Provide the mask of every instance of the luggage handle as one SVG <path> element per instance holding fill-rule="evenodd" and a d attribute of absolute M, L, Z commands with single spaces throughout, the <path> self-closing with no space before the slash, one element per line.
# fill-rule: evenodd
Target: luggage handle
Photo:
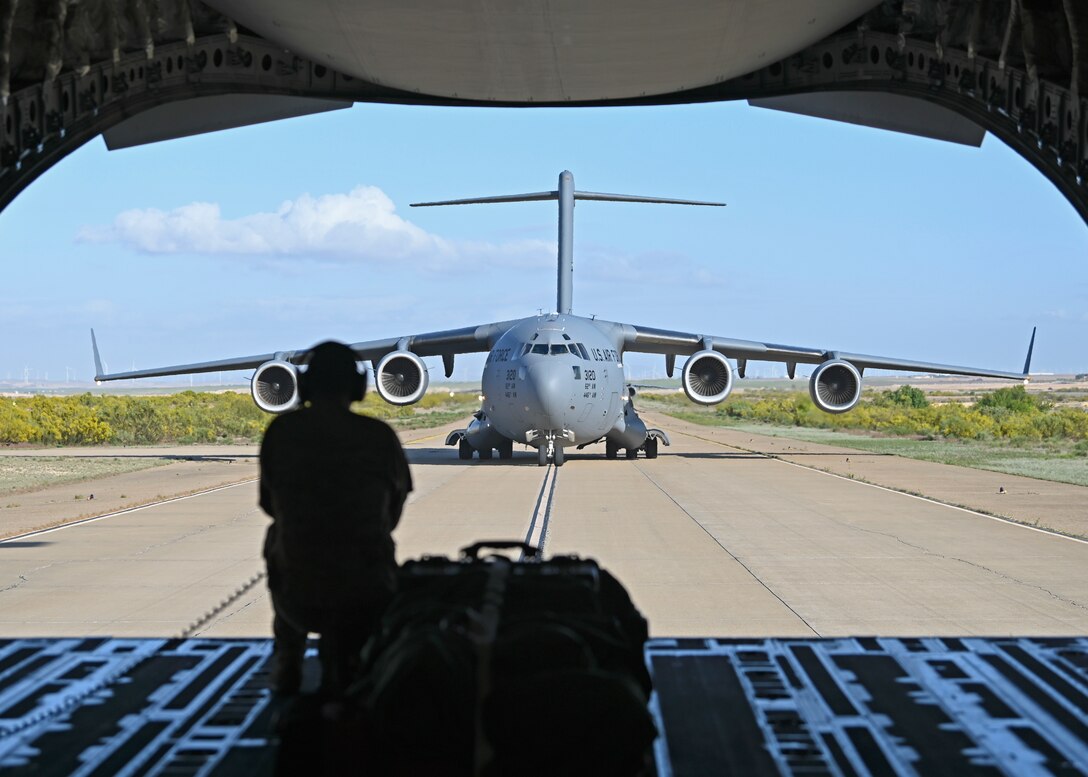
<path fill-rule="evenodd" d="M 533 558 L 538 557 L 540 552 L 539 548 L 521 541 L 511 540 L 484 540 L 463 548 L 460 552 L 463 558 L 470 560 L 477 560 L 481 550 L 486 549 L 504 550 L 511 549 L 521 550 L 525 558 Z"/>

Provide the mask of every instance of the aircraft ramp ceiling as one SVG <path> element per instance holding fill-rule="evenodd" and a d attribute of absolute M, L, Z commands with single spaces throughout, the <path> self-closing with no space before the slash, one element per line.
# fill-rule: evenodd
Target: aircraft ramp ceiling
<path fill-rule="evenodd" d="M 749 100 L 758 105 L 977 145 L 984 130 L 1000 138 L 1039 169 L 1088 221 L 1088 4 L 1066 0 L 912 0 L 704 0 L 572 3 L 534 0 L 505 13 L 476 0 L 427 3 L 255 0 L 0 0 L 0 209 L 63 156 L 102 133 L 113 148 L 344 107 L 359 102 L 447 105 L 624 105 Z M 224 111 L 224 95 L 248 95 Z"/>

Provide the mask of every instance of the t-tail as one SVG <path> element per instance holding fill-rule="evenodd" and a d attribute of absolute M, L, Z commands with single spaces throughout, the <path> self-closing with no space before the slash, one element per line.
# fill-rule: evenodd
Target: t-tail
<path fill-rule="evenodd" d="M 722 207 L 726 203 L 695 201 L 678 199 L 578 191 L 575 187 L 572 173 L 564 171 L 559 175 L 558 189 L 553 191 L 419 203 L 412 203 L 412 207 L 519 202 L 558 200 L 558 248 L 557 313 L 572 314 L 573 276 L 573 221 L 575 200 L 586 200 L 708 206 Z"/>

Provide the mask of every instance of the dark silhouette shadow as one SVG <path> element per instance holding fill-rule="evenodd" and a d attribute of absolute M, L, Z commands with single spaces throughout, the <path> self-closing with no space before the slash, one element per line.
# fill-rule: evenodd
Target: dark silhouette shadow
<path fill-rule="evenodd" d="M 41 541 L 17 541 L 0 542 L 0 548 L 27 548 L 45 546 L 52 544 L 51 542 Z"/>
<path fill-rule="evenodd" d="M 362 401 L 366 392 L 366 373 L 359 373 L 356 353 L 342 343 L 327 341 L 309 350 L 306 370 L 298 375 L 299 408 L 275 418 L 267 428 L 260 449 L 260 507 L 272 518 L 264 546 L 268 586 L 274 611 L 273 630 L 275 645 L 270 683 L 282 695 L 296 695 L 301 688 L 308 633 L 320 634 L 318 645 L 322 692 L 331 696 L 342 696 L 352 681 L 363 644 L 377 626 L 384 609 L 396 592 L 396 563 L 391 532 L 396 528 L 411 484 L 409 468 L 396 432 L 382 421 L 351 412 L 352 403 Z"/>

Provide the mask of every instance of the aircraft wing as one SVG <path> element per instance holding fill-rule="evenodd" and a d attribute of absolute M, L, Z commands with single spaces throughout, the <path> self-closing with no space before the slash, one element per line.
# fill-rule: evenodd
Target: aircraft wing
<path fill-rule="evenodd" d="M 354 351 L 359 361 L 370 361 L 375 363 L 390 352 L 398 350 L 411 351 L 419 356 L 443 356 L 448 377 L 452 371 L 452 358 L 455 354 L 488 351 L 497 339 L 517 322 L 507 321 L 455 329 L 352 343 L 348 346 Z M 96 372 L 95 381 L 102 381 L 169 376 L 235 370 L 254 369 L 269 361 L 282 361 L 297 365 L 305 362 L 309 348 L 289 350 L 203 362 L 113 373 L 104 371 L 93 329 L 91 333 Z"/>
<path fill-rule="evenodd" d="M 681 332 L 623 324 L 613 324 L 617 340 L 624 351 L 665 354 L 669 365 L 676 355 L 688 356 L 703 350 L 712 350 L 737 360 L 739 373 L 743 377 L 748 360 L 785 363 L 791 378 L 797 364 L 819 364 L 832 358 L 849 362 L 861 371 L 868 368 L 911 372 L 930 373 L 1022 380 L 1028 377 L 1035 334 L 1033 330 L 1023 372 L 1013 372 L 852 353 L 833 349 L 800 347 Z"/>

